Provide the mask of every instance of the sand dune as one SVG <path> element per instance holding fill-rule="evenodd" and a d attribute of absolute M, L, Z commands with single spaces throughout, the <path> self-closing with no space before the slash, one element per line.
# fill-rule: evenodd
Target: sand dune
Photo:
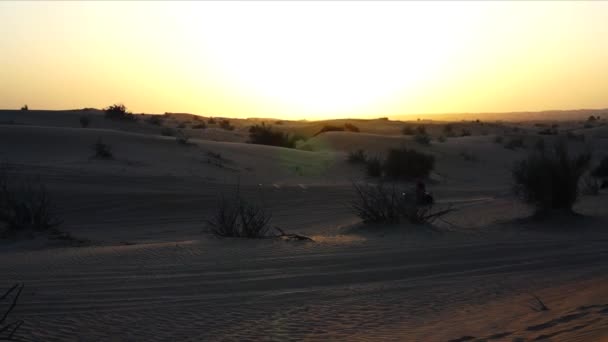
<path fill-rule="evenodd" d="M 236 122 L 236 132 L 223 142 L 193 135 L 190 145 L 179 145 L 173 137 L 160 136 L 159 128 L 145 123 L 125 124 L 103 119 L 99 112 L 90 128 L 78 128 L 79 112 L 0 112 L 1 121 L 20 121 L 0 125 L 0 160 L 10 161 L 13 174 L 36 175 L 49 187 L 64 223 L 61 229 L 86 242 L 70 244 L 39 236 L 34 239 L 0 241 L 0 289 L 21 281 L 27 285 L 13 316 L 26 320 L 19 337 L 27 341 L 331 341 L 602 341 L 608 337 L 608 224 L 607 193 L 583 198 L 574 209 L 586 216 L 576 221 L 557 219 L 549 224 L 523 220 L 532 210 L 512 196 L 509 165 L 526 154 L 526 149 L 509 150 L 494 142 L 494 134 L 453 138 L 423 146 L 400 134 L 400 126 L 380 120 L 355 124 L 377 128 L 359 133 L 329 132 L 308 140 L 314 151 L 245 144 L 247 121 Z M 364 227 L 350 209 L 353 180 L 366 180 L 363 167 L 346 162 L 346 153 L 361 148 L 371 154 L 384 154 L 389 147 L 412 147 L 434 155 L 438 161 L 429 186 L 441 204 L 459 209 L 431 228 Z M 205 233 L 205 219 L 212 213 L 220 195 L 234 193 L 238 181 L 242 195 L 264 205 L 273 215 L 273 224 L 313 238 L 316 242 L 287 242 L 275 240 L 218 239 Z M 115 160 L 93 159 L 91 145 L 100 137 L 113 148 Z M 605 126 L 583 131 L 601 156 L 606 147 Z M 285 122 L 285 130 L 314 129 L 321 124 Z M 532 293 L 543 300 L 550 311 L 534 311 Z M 538 135 L 517 133 L 532 142 Z M 463 152 L 476 158 L 463 158 Z"/>

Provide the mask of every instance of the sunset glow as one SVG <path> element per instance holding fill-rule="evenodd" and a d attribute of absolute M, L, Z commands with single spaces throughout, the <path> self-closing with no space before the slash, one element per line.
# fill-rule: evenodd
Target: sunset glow
<path fill-rule="evenodd" d="M 0 108 L 17 108 L 26 103 L 33 109 L 62 109 L 105 106 L 120 101 L 136 112 L 161 113 L 166 111 L 237 117 L 261 117 L 304 118 L 397 116 L 412 113 L 487 112 L 608 107 L 608 2 L 299 2 L 0 2 L 1 55 Z"/>

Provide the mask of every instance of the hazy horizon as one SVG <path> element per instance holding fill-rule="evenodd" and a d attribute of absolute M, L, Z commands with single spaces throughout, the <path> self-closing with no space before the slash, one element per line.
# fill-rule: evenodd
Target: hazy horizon
<path fill-rule="evenodd" d="M 276 117 L 290 119 L 372 118 L 469 113 L 502 113 L 607 107 L 608 79 L 605 74 L 608 46 L 604 38 L 608 32 L 608 2 L 429 2 L 178 2 L 47 2 L 43 3 L 1 2 L 0 7 L 0 27 L 3 31 L 1 60 L 6 69 L 0 87 L 0 108 L 19 108 L 23 103 L 38 109 L 100 108 L 119 101 L 135 112 L 162 113 L 167 111 L 230 117 Z"/>

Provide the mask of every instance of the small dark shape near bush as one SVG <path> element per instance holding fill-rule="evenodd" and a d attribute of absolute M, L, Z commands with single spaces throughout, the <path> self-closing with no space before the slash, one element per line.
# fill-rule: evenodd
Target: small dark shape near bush
<path fill-rule="evenodd" d="M 347 159 L 348 162 L 353 163 L 364 163 L 367 161 L 367 157 L 363 149 L 357 149 L 359 150 L 349 152 Z"/>
<path fill-rule="evenodd" d="M 579 194 L 579 182 L 585 171 L 589 166 L 591 158 L 591 153 L 584 153 L 574 157 L 570 157 L 566 144 L 562 142 L 555 145 L 553 149 L 546 151 L 538 151 L 531 154 L 525 159 L 516 163 L 513 172 L 513 178 L 515 182 L 515 192 L 520 195 L 524 200 L 537 206 L 540 211 L 556 209 L 570 210 L 577 199 Z"/>
<path fill-rule="evenodd" d="M 0 341 L 20 341 L 20 339 L 14 337 L 17 332 L 24 322 L 23 320 L 19 320 L 8 323 L 7 319 L 9 315 L 14 309 L 17 305 L 18 300 L 24 288 L 24 284 L 16 284 L 10 288 L 0 297 L 0 301 L 3 301 L 8 298 L 14 292 L 11 303 L 7 309 L 0 317 Z"/>
<path fill-rule="evenodd" d="M 115 104 L 108 107 L 104 108 L 105 116 L 106 118 L 114 120 L 133 121 L 137 120 L 136 116 L 129 112 L 127 110 L 126 106 L 122 104 Z"/>
<path fill-rule="evenodd" d="M 213 118 L 209 118 L 208 120 L 208 124 L 216 124 L 216 120 Z"/>
<path fill-rule="evenodd" d="M 372 157 L 367 160 L 366 165 L 366 172 L 369 177 L 374 177 L 374 178 L 383 176 L 382 175 L 382 161 L 377 157 Z"/>
<path fill-rule="evenodd" d="M 435 219 L 451 211 L 450 209 L 441 211 L 433 211 L 431 205 L 417 205 L 415 196 L 407 192 L 393 184 L 388 187 L 381 183 L 374 185 L 363 185 L 353 184 L 356 195 L 355 200 L 350 204 L 356 215 L 362 219 L 364 223 L 375 223 L 396 224 L 405 221 L 415 224 L 422 224 L 431 222 Z"/>
<path fill-rule="evenodd" d="M 38 180 L 26 178 L 16 179 L 9 176 L 9 165 L 2 165 L 0 168 L 0 221 L 5 227 L 5 231 L 1 232 L 2 237 L 12 236 L 21 231 L 46 231 L 61 224 L 61 221 L 55 213 L 54 206 L 50 195 L 45 186 Z"/>
<path fill-rule="evenodd" d="M 192 126 L 192 129 L 206 129 L 207 127 L 207 125 L 203 122 L 201 122 Z"/>
<path fill-rule="evenodd" d="M 384 173 L 387 177 L 395 179 L 403 179 L 424 178 L 428 177 L 430 173 L 434 168 L 435 160 L 434 156 L 418 152 L 414 149 L 402 148 L 400 149 L 390 149 L 384 164 Z"/>
<path fill-rule="evenodd" d="M 290 137 L 289 134 L 279 131 L 275 130 L 270 126 L 263 123 L 260 125 L 254 125 L 249 128 L 249 142 L 254 144 L 258 144 L 291 148 L 295 147 L 295 139 Z"/>
<path fill-rule="evenodd" d="M 235 127 L 234 126 L 230 124 L 230 121 L 226 119 L 222 119 L 219 123 L 220 128 L 231 131 L 235 129 Z"/>
<path fill-rule="evenodd" d="M 600 119 L 599 115 L 596 119 L 596 117 L 592 115 L 588 117 L 587 121 L 590 122 L 594 122 Z"/>
<path fill-rule="evenodd" d="M 345 123 L 344 125 L 344 129 L 345 131 L 354 132 L 360 132 L 359 128 L 356 126 L 350 123 Z"/>
<path fill-rule="evenodd" d="M 152 115 L 145 121 L 148 123 L 157 126 L 161 126 L 163 122 L 163 117 L 162 117 L 158 115 Z"/>
<path fill-rule="evenodd" d="M 605 156 L 600 162 L 598 166 L 594 168 L 591 174 L 593 177 L 600 178 L 608 178 L 608 156 Z"/>
<path fill-rule="evenodd" d="M 402 134 L 405 135 L 414 135 L 415 133 L 413 128 L 409 126 L 406 126 L 402 128 Z"/>
<path fill-rule="evenodd" d="M 28 111 L 29 109 L 28 105 L 25 105 L 21 107 L 20 110 L 24 111 Z"/>
<path fill-rule="evenodd" d="M 255 238 L 262 238 L 267 237 L 270 229 L 269 223 L 271 219 L 271 215 L 262 208 L 243 199 L 237 191 L 236 197 L 232 199 L 223 198 L 220 202 L 214 215 L 207 222 L 211 233 L 217 236 L 222 237 Z"/>
<path fill-rule="evenodd" d="M 91 119 L 87 116 L 81 116 L 79 119 L 79 120 L 81 127 L 86 128 L 90 125 Z"/>
<path fill-rule="evenodd" d="M 102 138 L 99 138 L 93 146 L 94 154 L 95 157 L 101 159 L 112 159 L 113 155 L 111 150 L 111 146 L 103 142 Z"/>
<path fill-rule="evenodd" d="M 414 136 L 414 141 L 422 145 L 430 145 L 431 141 L 430 135 L 418 133 Z"/>
<path fill-rule="evenodd" d="M 175 130 L 169 127 L 163 127 L 160 132 L 162 136 L 175 136 L 176 134 Z"/>
<path fill-rule="evenodd" d="M 516 137 L 518 138 L 512 138 L 503 146 L 508 149 L 514 150 L 518 148 L 523 148 L 525 147 L 523 139 L 520 137 Z"/>

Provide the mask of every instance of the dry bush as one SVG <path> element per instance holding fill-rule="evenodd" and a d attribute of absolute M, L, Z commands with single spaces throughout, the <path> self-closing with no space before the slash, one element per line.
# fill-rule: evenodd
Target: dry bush
<path fill-rule="evenodd" d="M 27 104 L 23 106 L 19 109 L 22 111 L 28 111 L 29 109 L 28 105 Z"/>
<path fill-rule="evenodd" d="M 435 219 L 447 213 L 452 210 L 433 211 L 432 205 L 417 205 L 415 196 L 408 194 L 394 184 L 387 186 L 381 183 L 374 185 L 360 185 L 353 183 L 356 197 L 351 206 L 356 215 L 362 219 L 364 223 L 376 223 L 395 224 L 405 221 L 415 224 L 422 224 L 431 222 Z"/>
<path fill-rule="evenodd" d="M 137 117 L 127 110 L 126 106 L 122 104 L 115 104 L 108 107 L 104 108 L 105 116 L 106 118 L 114 120 L 129 121 L 136 121 Z"/>
<path fill-rule="evenodd" d="M 237 190 L 236 196 L 231 199 L 222 198 L 217 208 L 215 213 L 207 222 L 211 233 L 217 236 L 222 237 L 255 238 L 262 238 L 267 237 L 270 230 L 269 222 L 272 216 L 262 208 L 243 199 Z"/>
<path fill-rule="evenodd" d="M 367 157 L 364 150 L 360 149 L 357 149 L 359 150 L 349 152 L 347 159 L 348 163 L 364 163 L 367 161 Z"/>
<path fill-rule="evenodd" d="M 296 144 L 296 138 L 292 137 L 288 134 L 280 131 L 275 130 L 270 126 L 263 123 L 260 125 L 254 125 L 249 128 L 249 142 L 253 144 L 258 144 L 291 148 L 294 148 Z"/>
<path fill-rule="evenodd" d="M 384 173 L 387 177 L 395 179 L 401 179 L 424 178 L 428 177 L 431 171 L 433 170 L 435 162 L 435 158 L 431 155 L 419 152 L 413 149 L 403 148 L 399 149 L 390 149 L 383 166 Z"/>
<path fill-rule="evenodd" d="M 566 210 L 570 211 L 579 194 L 579 185 L 581 178 L 589 166 L 591 158 L 591 153 L 583 153 L 574 157 L 570 157 L 567 146 L 563 141 L 555 145 L 553 149 L 532 152 L 527 158 L 516 163 L 512 173 L 515 184 L 515 192 L 520 195 L 526 201 L 535 205 L 539 211 L 554 209 Z"/>
<path fill-rule="evenodd" d="M 113 159 L 113 155 L 111 146 L 103 142 L 102 138 L 98 138 L 95 144 L 91 145 L 94 152 L 94 157 L 100 159 Z"/>
<path fill-rule="evenodd" d="M 9 165 L 4 165 L 0 167 L 0 221 L 4 226 L 3 236 L 13 236 L 19 232 L 47 231 L 58 226 L 62 222 L 55 213 L 55 209 L 50 195 L 45 186 L 38 179 L 22 178 L 18 178 L 9 175 Z"/>
<path fill-rule="evenodd" d="M 518 137 L 514 138 L 512 138 L 506 143 L 505 143 L 504 147 L 508 149 L 514 150 L 519 148 L 523 148 L 525 147 L 523 139 L 524 138 Z"/>
<path fill-rule="evenodd" d="M 13 311 L 17 304 L 17 302 L 23 290 L 24 286 L 23 284 L 16 284 L 10 288 L 0 297 L 0 301 L 8 300 L 12 293 L 13 296 L 9 306 L 0 318 L 0 341 L 19 341 L 15 338 L 15 334 L 24 322 L 23 320 L 19 320 L 15 321 L 9 323 L 7 322 L 9 314 Z"/>

